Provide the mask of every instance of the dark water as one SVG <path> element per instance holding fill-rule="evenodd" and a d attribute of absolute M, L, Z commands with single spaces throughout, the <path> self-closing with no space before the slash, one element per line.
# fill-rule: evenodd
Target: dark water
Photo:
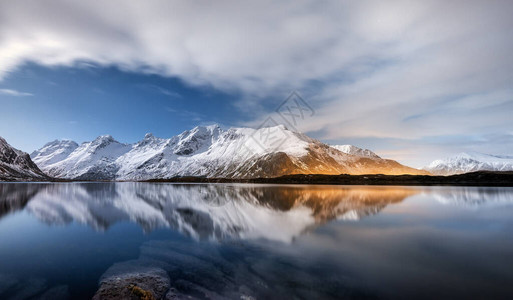
<path fill-rule="evenodd" d="M 135 271 L 149 264 L 164 269 L 171 279 L 171 284 L 178 292 L 201 298 L 269 299 L 381 299 L 442 298 L 513 299 L 513 189 L 507 188 L 311 186 L 257 185 L 210 185 L 134 183 L 68 183 L 58 184 L 0 183 L 0 299 L 90 299 L 96 292 L 100 278 L 114 271 Z"/>

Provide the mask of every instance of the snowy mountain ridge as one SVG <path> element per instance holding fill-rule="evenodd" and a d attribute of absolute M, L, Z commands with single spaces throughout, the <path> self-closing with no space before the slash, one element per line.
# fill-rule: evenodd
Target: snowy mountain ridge
<path fill-rule="evenodd" d="M 41 169 L 51 176 L 59 178 L 86 180 L 141 180 L 182 176 L 195 176 L 237 178 L 272 177 L 290 174 L 374 174 L 378 173 L 395 174 L 426 174 L 427 172 L 407 167 L 391 160 L 384 159 L 366 152 L 362 155 L 348 154 L 322 143 L 303 134 L 289 130 L 283 125 L 259 129 L 245 128 L 236 128 L 222 129 L 217 125 L 199 126 L 170 138 L 159 138 L 147 133 L 140 142 L 132 144 L 124 144 L 117 141 L 109 135 L 101 136 L 90 142 L 83 143 L 74 149 L 74 144 L 67 142 L 62 143 L 63 150 L 58 147 L 52 148 L 47 145 L 32 153 L 33 160 Z"/>
<path fill-rule="evenodd" d="M 349 154 L 363 157 L 376 158 L 380 158 L 379 156 L 370 150 L 357 147 L 353 145 L 332 145 L 330 146 L 338 150 L 347 154 Z"/>
<path fill-rule="evenodd" d="M 451 175 L 479 171 L 513 171 L 513 156 L 497 155 L 486 154 L 477 152 L 463 152 L 451 157 L 434 161 L 423 169 L 428 171 L 436 175 Z"/>

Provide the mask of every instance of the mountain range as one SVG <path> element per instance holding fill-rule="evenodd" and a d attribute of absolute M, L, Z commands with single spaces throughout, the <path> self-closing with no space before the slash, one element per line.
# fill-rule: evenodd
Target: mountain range
<path fill-rule="evenodd" d="M 260 129 L 240 128 L 221 129 L 217 124 L 210 126 L 199 126 L 170 138 L 159 138 L 147 133 L 141 141 L 131 144 L 120 143 L 109 135 L 101 136 L 90 142 L 85 142 L 80 145 L 72 141 L 64 140 L 50 142 L 31 154 L 31 158 L 44 172 L 52 177 L 79 180 L 141 180 L 187 176 L 235 178 L 275 177 L 291 174 L 426 174 L 429 172 L 408 167 L 392 160 L 384 159 L 368 150 L 348 145 L 340 145 L 330 146 L 303 134 L 288 129 L 282 125 Z"/>
<path fill-rule="evenodd" d="M 49 176 L 54 178 L 78 180 L 138 180 L 161 179 L 188 176 L 241 179 L 262 177 L 267 178 L 295 174 L 349 174 L 353 175 L 374 174 L 450 175 L 483 170 L 496 171 L 513 171 L 513 157 L 490 155 L 478 153 L 463 153 L 447 159 L 435 161 L 421 170 L 408 167 L 392 160 L 382 158 L 370 150 L 350 145 L 328 145 L 301 133 L 290 130 L 282 125 L 260 129 L 242 128 L 221 129 L 217 124 L 210 126 L 199 126 L 170 138 L 160 138 L 147 133 L 142 140 L 131 144 L 119 142 L 109 135 L 98 136 L 95 140 L 81 144 L 68 140 L 56 140 L 46 144 L 29 155 L 10 146 L 4 139 L 0 138 L 0 180 L 48 180 Z"/>

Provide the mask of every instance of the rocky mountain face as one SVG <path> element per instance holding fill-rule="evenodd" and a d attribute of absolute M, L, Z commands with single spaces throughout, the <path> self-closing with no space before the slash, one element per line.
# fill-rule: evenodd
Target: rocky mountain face
<path fill-rule="evenodd" d="M 115 140 L 110 136 L 101 136 L 91 142 L 86 142 L 77 147 L 76 143 L 68 141 L 55 141 L 32 153 L 32 158 L 37 165 L 49 175 L 60 178 L 90 180 L 139 180 L 185 176 L 238 178 L 273 177 L 290 174 L 380 174 L 428 174 L 428 172 L 404 166 L 395 161 L 381 158 L 370 151 L 353 147 L 348 153 L 322 143 L 303 134 L 289 130 L 281 125 L 273 127 L 257 129 L 245 128 L 232 128 L 225 130 L 216 125 L 196 127 L 171 138 L 158 138 L 149 133 L 139 142 L 132 144 L 124 144 Z"/>
<path fill-rule="evenodd" d="M 0 181 L 31 181 L 46 180 L 48 178 L 31 159 L 28 154 L 14 148 L 7 143 L 6 140 L 0 137 Z"/>
<path fill-rule="evenodd" d="M 513 156 L 494 155 L 475 152 L 471 152 L 467 153 L 461 153 L 452 157 L 440 160 L 435 160 L 429 165 L 423 168 L 423 169 L 428 171 L 435 175 L 450 175 L 481 171 L 513 171 Z"/>

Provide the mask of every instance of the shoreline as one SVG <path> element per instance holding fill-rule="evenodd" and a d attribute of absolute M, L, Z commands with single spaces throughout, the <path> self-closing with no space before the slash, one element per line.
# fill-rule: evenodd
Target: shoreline
<path fill-rule="evenodd" d="M 497 172 L 480 171 L 469 173 L 446 176 L 420 175 L 385 175 L 381 174 L 359 175 L 352 175 L 344 174 L 338 175 L 306 174 L 287 175 L 279 177 L 269 178 L 238 179 L 220 178 L 188 177 L 177 177 L 166 179 L 160 179 L 146 180 L 142 182 L 197 183 L 241 183 L 264 184 L 303 184 L 340 185 L 378 185 L 401 186 L 472 186 L 513 187 L 513 172 Z"/>
<path fill-rule="evenodd" d="M 420 175 L 385 175 L 381 174 L 355 175 L 344 174 L 338 175 L 308 174 L 285 175 L 280 177 L 266 178 L 237 179 L 229 178 L 213 178 L 189 176 L 160 179 L 140 180 L 73 180 L 52 178 L 43 180 L 10 180 L 8 181 L 0 180 L 0 182 L 28 182 L 32 183 L 43 182 L 55 183 L 76 182 L 138 182 L 161 183 L 237 183 L 260 184 L 296 184 L 345 185 L 367 185 L 412 186 L 472 186 L 513 187 L 513 171 L 501 172 L 479 171 L 477 172 L 446 176 Z"/>

